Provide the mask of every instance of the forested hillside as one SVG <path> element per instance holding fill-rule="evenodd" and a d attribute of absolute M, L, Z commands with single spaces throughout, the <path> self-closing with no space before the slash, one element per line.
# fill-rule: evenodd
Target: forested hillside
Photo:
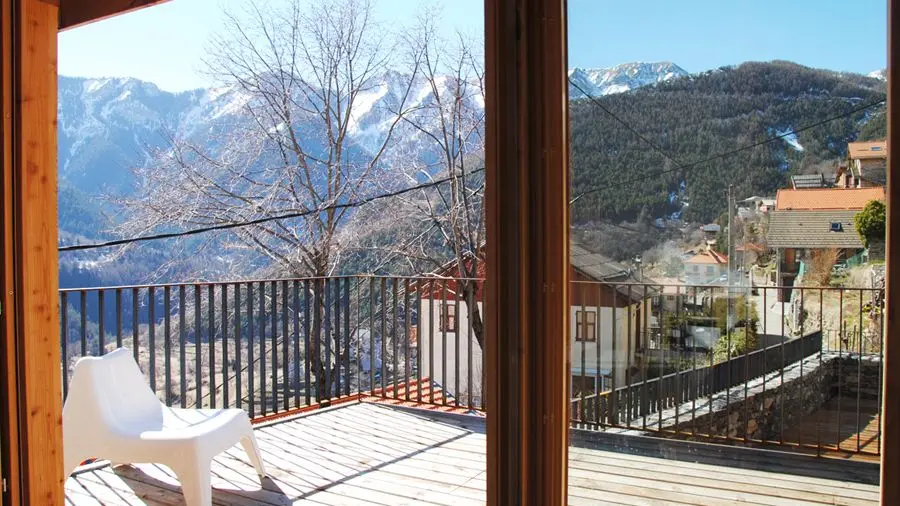
<path fill-rule="evenodd" d="M 787 184 L 792 173 L 833 172 L 833 163 L 846 155 L 846 143 L 862 136 L 873 139 L 884 132 L 883 106 L 868 109 L 765 145 L 683 170 L 679 167 L 833 117 L 884 98 L 885 83 L 879 79 L 810 68 L 788 62 L 748 63 L 673 80 L 622 94 L 606 96 L 596 100 L 669 155 L 670 161 L 588 99 L 574 100 L 571 106 L 571 135 L 573 196 L 589 190 L 602 189 L 579 198 L 573 207 L 573 219 L 577 224 L 600 220 L 635 221 L 642 212 L 656 218 L 682 212 L 681 217 L 692 221 L 711 221 L 725 209 L 724 193 L 729 183 L 735 185 L 738 198 L 754 195 L 773 195 L 776 189 Z"/>

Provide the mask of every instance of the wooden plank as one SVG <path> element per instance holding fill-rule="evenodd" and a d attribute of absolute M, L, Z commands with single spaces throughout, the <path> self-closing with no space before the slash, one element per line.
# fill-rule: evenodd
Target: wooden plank
<path fill-rule="evenodd" d="M 487 239 L 486 369 L 488 504 L 522 504 L 561 505 L 566 501 L 567 401 L 568 363 L 568 204 L 566 42 L 565 0 L 497 0 L 485 2 L 486 122 L 486 217 Z"/>
<path fill-rule="evenodd" d="M 11 74 L 5 72 L 4 95 L 11 95 L 12 109 L 3 112 L 10 130 L 5 142 L 4 182 L 11 181 L 11 185 L 5 186 L 4 219 L 4 312 L 6 316 L 6 349 L 12 351 L 5 360 L 15 361 L 12 372 L 8 361 L 5 390 L 15 397 L 16 423 L 7 436 L 18 440 L 17 461 L 10 466 L 18 471 L 19 502 L 25 504 L 58 504 L 63 502 L 61 415 L 62 404 L 58 312 L 56 182 L 57 178 L 56 137 L 57 96 L 56 49 L 58 8 L 50 3 L 37 0 L 14 0 L 5 4 L 13 6 L 10 22 L 14 28 L 10 48 L 14 61 Z"/>
<path fill-rule="evenodd" d="M 459 426 L 451 422 L 457 417 L 440 414 L 433 419 L 410 416 L 406 410 L 359 404 L 313 414 L 256 430 L 270 478 L 260 483 L 242 448 L 233 447 L 215 459 L 213 466 L 214 503 L 269 506 L 288 504 L 484 504 L 487 468 L 483 458 L 473 459 L 470 455 L 484 451 L 484 435 L 466 431 L 464 438 L 440 445 L 441 437 L 458 432 Z M 835 504 L 852 506 L 871 503 L 879 494 L 876 486 L 750 470 L 723 464 L 712 465 L 575 447 L 569 454 L 570 484 L 567 491 L 569 504 L 722 504 L 740 501 L 747 504 Z M 135 468 L 98 469 L 67 481 L 70 502 L 97 500 L 107 503 L 132 503 L 134 496 L 154 504 L 180 504 L 181 496 L 176 477 L 167 467 L 140 465 Z M 790 468 L 778 459 L 766 455 L 773 469 Z M 384 428 L 390 428 L 389 440 L 379 441 L 378 436 Z M 395 441 L 396 434 L 408 433 L 410 442 Z M 429 436 L 416 438 L 416 426 Z M 479 441 L 475 446 L 466 443 L 471 437 Z M 472 417 L 460 423 L 470 427 Z M 729 464 L 741 466 L 745 462 L 738 460 Z M 351 426 L 348 420 L 360 422 Z"/>
<path fill-rule="evenodd" d="M 846 488 L 845 483 L 833 480 L 793 477 L 795 476 L 766 472 L 752 473 L 738 467 L 714 466 L 646 458 L 628 459 L 614 453 L 589 451 L 584 453 L 570 453 L 570 469 L 602 469 L 606 472 L 639 474 L 644 473 L 657 477 L 663 474 L 672 479 L 713 479 L 719 482 L 713 486 L 727 487 L 748 485 L 754 488 L 763 489 L 779 494 L 784 490 L 792 491 L 803 490 L 815 493 L 872 501 L 877 500 L 878 487 L 872 485 Z"/>
<path fill-rule="evenodd" d="M 575 447 L 581 447 L 614 452 L 624 455 L 629 454 L 726 466 L 740 463 L 741 468 L 786 473 L 807 476 L 831 476 L 866 484 L 877 484 L 879 479 L 879 468 L 877 464 L 863 461 L 840 461 L 832 459 L 819 459 L 809 455 L 736 446 L 665 439 L 643 436 L 607 433 L 572 429 L 571 434 L 571 444 Z"/>
<path fill-rule="evenodd" d="M 590 484 L 584 480 L 593 481 L 612 482 L 643 489 L 663 491 L 661 495 L 668 496 L 668 492 L 683 492 L 711 502 L 722 501 L 749 502 L 774 506 L 792 504 L 796 506 L 810 502 L 815 503 L 855 506 L 871 505 L 871 497 L 863 499 L 837 496 L 829 491 L 814 492 L 804 488 L 778 488 L 764 487 L 752 481 L 736 482 L 719 480 L 712 476 L 703 477 L 675 474 L 670 472 L 655 476 L 647 471 L 631 469 L 621 469 L 614 465 L 608 468 L 603 468 L 595 464 L 580 465 L 570 465 L 569 475 L 573 485 L 590 488 Z"/>
<path fill-rule="evenodd" d="M 58 27 L 60 31 L 80 26 L 128 12 L 162 3 L 169 0 L 58 0 L 54 2 L 59 6 Z"/>
<path fill-rule="evenodd" d="M 886 197 L 887 206 L 886 273 L 886 317 L 884 321 L 883 364 L 883 390 L 881 455 L 881 504 L 886 506 L 900 503 L 900 446 L 900 374 L 895 374 L 900 368 L 900 325 L 887 323 L 900 321 L 900 304 L 894 304 L 895 293 L 900 292 L 900 205 L 892 205 L 900 202 L 900 163 L 895 163 L 896 154 L 900 152 L 900 119 L 896 118 L 900 94 L 900 0 L 888 0 L 888 9 L 887 122 L 888 171 Z"/>
<path fill-rule="evenodd" d="M 5 497 L 9 504 L 21 504 L 20 467 L 17 457 L 20 453 L 18 435 L 18 414 L 17 377 L 16 324 L 14 311 L 15 299 L 12 288 L 15 274 L 13 251 L 14 237 L 13 206 L 14 186 L 13 153 L 14 149 L 13 140 L 14 79 L 13 68 L 13 0 L 0 0 L 0 51 L 3 55 L 0 59 L 0 141 L 2 145 L 2 187 L 0 193 L 0 248 L 3 252 L 3 259 L 0 265 L 0 335 L 0 348 L 3 354 L 0 363 L 0 423 L 0 469 L 9 486 L 6 494 L 0 494 L 0 505 Z"/>

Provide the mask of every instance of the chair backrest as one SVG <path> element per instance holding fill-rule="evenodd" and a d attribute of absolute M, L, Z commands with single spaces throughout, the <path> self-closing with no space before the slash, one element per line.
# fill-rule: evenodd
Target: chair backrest
<path fill-rule="evenodd" d="M 108 426 L 144 430 L 159 429 L 162 424 L 162 405 L 147 383 L 130 350 L 126 348 L 120 348 L 101 357 L 82 357 L 76 364 L 63 411 L 64 423 L 67 418 L 93 419 Z"/>

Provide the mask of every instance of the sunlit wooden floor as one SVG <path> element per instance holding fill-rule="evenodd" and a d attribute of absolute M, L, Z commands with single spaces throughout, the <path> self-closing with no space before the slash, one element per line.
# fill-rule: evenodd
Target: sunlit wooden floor
<path fill-rule="evenodd" d="M 817 411 L 803 418 L 793 427 L 785 431 L 785 440 L 800 442 L 806 445 L 820 445 L 830 451 L 823 453 L 830 457 L 876 461 L 880 461 L 878 454 L 881 441 L 879 429 L 880 423 L 878 412 L 878 403 L 874 400 L 846 396 L 832 398 Z M 809 453 L 816 453 L 813 449 Z"/>
<path fill-rule="evenodd" d="M 269 475 L 261 484 L 242 451 L 235 447 L 216 459 L 213 466 L 214 503 L 221 505 L 271 505 L 304 504 L 318 505 L 483 504 L 485 495 L 485 442 L 483 417 L 429 413 L 372 403 L 355 403 L 264 426 L 256 431 Z M 735 503 L 777 505 L 826 504 L 877 504 L 877 485 L 844 480 L 861 472 L 843 473 L 832 464 L 818 469 L 816 460 L 781 459 L 759 454 L 740 468 L 717 448 L 706 445 L 689 448 L 685 442 L 669 443 L 680 447 L 662 446 L 657 454 L 669 453 L 673 458 L 650 456 L 639 448 L 650 440 L 618 436 L 617 442 L 592 441 L 595 435 L 582 434 L 572 440 L 588 440 L 570 448 L 569 504 L 671 504 L 716 505 Z M 140 465 L 97 469 L 72 476 L 66 483 L 67 505 L 128 504 L 173 505 L 184 504 L 176 477 L 164 466 Z M 710 455 L 684 460 L 684 455 L 705 453 Z M 860 473 L 870 478 L 870 467 Z"/>

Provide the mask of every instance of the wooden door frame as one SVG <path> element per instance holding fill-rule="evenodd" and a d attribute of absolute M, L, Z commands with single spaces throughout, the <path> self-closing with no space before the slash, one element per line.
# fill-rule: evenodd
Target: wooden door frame
<path fill-rule="evenodd" d="M 487 148 L 488 301 L 487 305 L 488 499 L 491 504 L 564 504 L 566 491 L 568 327 L 565 323 L 568 274 L 568 230 L 566 118 L 566 0 L 485 0 Z M 2 426 L 9 436 L 2 444 L 12 457 L 4 469 L 14 479 L 5 498 L 11 504 L 59 504 L 63 499 L 56 253 L 56 30 L 154 2 L 63 0 L 63 14 L 54 0 L 2 0 L 2 130 L 4 178 L 2 212 L 4 259 L 0 268 L 4 356 L 1 369 L 8 395 L 12 385 L 23 386 L 4 398 Z M 884 393 L 882 453 L 882 504 L 894 504 L 900 493 L 900 386 L 900 374 L 887 374 L 900 366 L 900 327 L 887 325 L 884 349 Z M 889 0 L 888 133 L 889 157 L 900 148 L 900 131 L 893 120 L 900 51 L 893 51 L 899 26 L 896 0 Z M 900 208 L 888 208 L 888 265 L 900 262 Z M 893 302 L 893 288 L 900 285 L 900 272 L 887 271 L 887 324 L 900 317 Z M 900 169 L 889 162 L 888 203 L 900 196 Z M 109 7 L 80 17 L 77 8 L 94 8 L 100 3 Z"/>
<path fill-rule="evenodd" d="M 566 0 L 485 0 L 486 144 L 487 305 L 486 310 L 487 499 L 489 504 L 565 505 L 567 492 L 569 330 L 568 319 L 568 280 L 569 276 L 567 122 L 568 115 Z"/>
<path fill-rule="evenodd" d="M 3 389 L 4 471 L 7 475 L 7 503 L 12 504 L 61 504 L 63 500 L 60 356 L 57 293 L 57 129 L 57 41 L 58 7 L 51 2 L 36 0 L 3 0 L 3 72 L 2 76 L 3 158 L 2 231 L 4 256 L 0 269 L 2 285 Z"/>
<path fill-rule="evenodd" d="M 900 163 L 895 162 L 900 151 L 900 120 L 897 116 L 900 102 L 900 7 L 900 0 L 888 0 L 888 40 L 887 47 L 888 57 L 887 80 L 887 124 L 888 172 L 886 197 L 887 209 L 886 268 L 886 284 L 883 354 L 883 388 L 881 426 L 881 504 L 887 506 L 900 503 L 900 418 L 900 325 L 891 325 L 892 322 L 900 322 L 900 304 L 894 304 L 895 295 L 900 289 L 900 267 L 891 270 L 891 266 L 900 266 L 900 205 L 891 205 L 900 202 Z"/>
<path fill-rule="evenodd" d="M 0 0 L 0 140 L 2 147 L 3 186 L 0 192 L 0 246 L 4 255 L 0 267 L 0 354 L 0 463 L 6 488 L 0 503 L 29 505 L 62 504 L 64 500 L 62 425 L 62 397 L 58 293 L 57 138 L 57 35 L 59 30 L 154 4 L 159 0 Z"/>

